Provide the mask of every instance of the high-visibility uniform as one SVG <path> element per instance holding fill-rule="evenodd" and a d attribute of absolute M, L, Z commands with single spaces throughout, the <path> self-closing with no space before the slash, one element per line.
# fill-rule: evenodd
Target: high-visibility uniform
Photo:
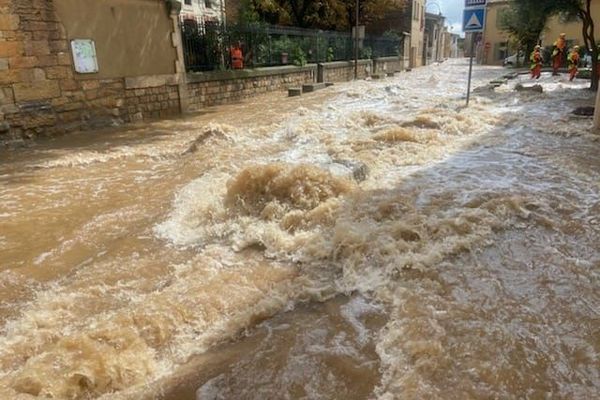
<path fill-rule="evenodd" d="M 578 66 L 580 58 L 579 52 L 576 50 L 572 50 L 568 56 L 569 68 L 570 81 L 573 81 L 578 71 Z"/>
<path fill-rule="evenodd" d="M 235 69 L 243 69 L 243 54 L 242 49 L 238 46 L 230 48 L 230 51 L 232 63 L 232 68 Z"/>
<path fill-rule="evenodd" d="M 531 73 L 531 78 L 534 79 L 539 79 L 541 75 L 542 63 L 543 58 L 539 49 L 537 49 L 532 52 L 530 56 L 531 66 L 530 65 Z"/>
<path fill-rule="evenodd" d="M 554 49 L 552 55 L 553 72 L 555 75 L 558 74 L 558 70 L 562 65 L 564 57 L 566 46 L 566 40 L 561 37 L 554 42 Z"/>

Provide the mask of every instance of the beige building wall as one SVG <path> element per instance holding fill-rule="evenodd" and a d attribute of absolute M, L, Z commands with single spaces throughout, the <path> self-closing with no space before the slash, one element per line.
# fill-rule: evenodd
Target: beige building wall
<path fill-rule="evenodd" d="M 509 7 L 510 1 L 506 0 L 489 2 L 486 11 L 486 17 L 485 30 L 483 34 L 483 38 L 481 47 L 478 51 L 478 57 L 483 64 L 494 65 L 501 65 L 504 59 L 511 54 L 508 44 L 508 35 L 500 30 L 500 20 L 502 12 Z"/>
<path fill-rule="evenodd" d="M 59 134 L 178 114 L 185 108 L 185 87 L 181 78 L 182 66 L 180 52 L 176 47 L 178 28 L 176 10 L 161 0 L 0 0 L 0 43 L 0 141 Z M 97 73 L 79 73 L 75 68 L 70 42 L 74 38 L 95 40 L 99 69 Z"/>
<path fill-rule="evenodd" d="M 67 39 L 93 39 L 95 43 L 99 67 L 99 73 L 90 75 L 80 75 L 76 74 L 76 78 L 86 79 L 93 78 L 109 78 L 151 75 L 175 74 L 176 51 L 171 41 L 172 23 L 166 10 L 165 1 L 159 0 L 54 0 L 56 12 L 65 29 Z"/>
<path fill-rule="evenodd" d="M 410 56 L 410 67 L 418 67 L 424 65 L 424 39 L 425 17 L 425 0 L 411 0 L 412 2 L 411 28 L 410 35 L 411 33 Z"/>
<path fill-rule="evenodd" d="M 551 18 L 547 25 L 546 30 L 541 34 L 542 46 L 551 46 L 561 33 L 566 33 L 569 45 L 583 45 L 582 23 L 580 21 L 568 22 L 563 21 L 559 16 Z M 592 0 L 591 9 L 595 25 L 595 37 L 598 42 L 600 39 L 600 0 Z"/>

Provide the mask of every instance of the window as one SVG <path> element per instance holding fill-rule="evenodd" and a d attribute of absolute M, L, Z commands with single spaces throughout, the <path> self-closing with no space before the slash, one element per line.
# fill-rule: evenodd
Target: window
<path fill-rule="evenodd" d="M 186 5 L 190 5 L 192 4 L 192 0 L 185 0 L 184 3 Z"/>
<path fill-rule="evenodd" d="M 205 8 L 212 8 L 212 0 L 204 0 Z"/>

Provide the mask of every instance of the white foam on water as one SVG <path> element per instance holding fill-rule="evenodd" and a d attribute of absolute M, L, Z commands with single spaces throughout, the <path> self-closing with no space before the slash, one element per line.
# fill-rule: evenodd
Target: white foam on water
<path fill-rule="evenodd" d="M 331 371 L 313 375 L 306 371 L 323 370 L 319 354 L 348 357 L 361 365 L 373 365 L 358 352 L 368 343 L 376 342 L 383 375 L 373 395 L 379 398 L 513 398 L 526 392 L 531 398 L 551 392 L 566 398 L 584 398 L 600 386 L 593 346 L 587 333 L 598 301 L 593 283 L 598 260 L 596 215 L 600 210 L 598 173 L 576 161 L 592 149 L 584 134 L 569 137 L 568 132 L 584 130 L 589 122 L 568 120 L 564 101 L 575 100 L 583 83 L 568 84 L 543 76 L 544 94 L 516 94 L 510 87 L 474 95 L 471 108 L 464 110 L 464 70 L 444 65 L 404 73 L 393 79 L 338 85 L 324 107 L 296 109 L 289 121 L 232 141 L 219 134 L 209 156 L 215 160 L 177 191 L 164 214 L 152 229 L 159 244 L 148 253 L 110 258 L 83 265 L 79 271 L 39 291 L 4 328 L 0 341 L 0 383 L 14 392 L 76 399 L 130 391 L 170 374 L 190 358 L 301 302 L 322 301 L 339 294 L 361 293 L 339 309 L 342 319 L 352 328 L 347 332 L 333 332 L 318 326 L 300 336 L 283 364 L 278 388 L 289 392 L 297 382 L 307 396 L 318 397 L 326 382 L 337 382 Z M 198 144 L 208 138 L 195 136 L 167 143 L 166 149 L 121 147 L 108 157 L 148 157 L 154 154 L 182 157 L 182 164 L 205 156 Z M 201 398 L 226 398 L 229 375 L 221 375 L 204 384 L 197 393 Z M 51 167 L 110 161 L 103 155 L 82 153 L 59 158 Z M 265 370 L 253 375 L 240 368 L 238 381 L 264 381 L 264 396 L 277 395 Z M 377 333 L 372 331 L 364 316 L 385 311 L 390 321 Z M 85 226 L 91 241 L 96 227 L 124 218 L 116 212 Z M 351 161 L 368 169 L 364 182 L 353 181 L 350 167 L 338 161 Z M 497 68 L 481 69 L 476 74 L 476 86 L 499 74 Z M 270 333 L 274 339 L 287 330 L 283 325 Z M 577 293 L 581 303 L 575 304 L 571 293 Z"/>

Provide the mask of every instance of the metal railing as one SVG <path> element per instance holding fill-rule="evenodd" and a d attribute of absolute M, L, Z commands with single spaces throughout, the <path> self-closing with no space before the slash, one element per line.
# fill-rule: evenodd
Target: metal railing
<path fill-rule="evenodd" d="M 244 60 L 244 68 L 287 65 L 303 65 L 307 63 L 313 63 L 350 60 L 354 59 L 353 44 L 351 33 L 315 30 L 264 25 L 259 24 L 251 26 L 230 26 L 225 30 L 219 25 L 209 25 L 202 29 L 195 25 L 182 24 L 182 34 L 185 63 L 188 71 L 204 71 L 232 69 L 231 48 L 240 45 Z M 402 45 L 400 37 L 367 37 L 360 41 L 359 57 L 363 59 L 402 55 Z"/>

